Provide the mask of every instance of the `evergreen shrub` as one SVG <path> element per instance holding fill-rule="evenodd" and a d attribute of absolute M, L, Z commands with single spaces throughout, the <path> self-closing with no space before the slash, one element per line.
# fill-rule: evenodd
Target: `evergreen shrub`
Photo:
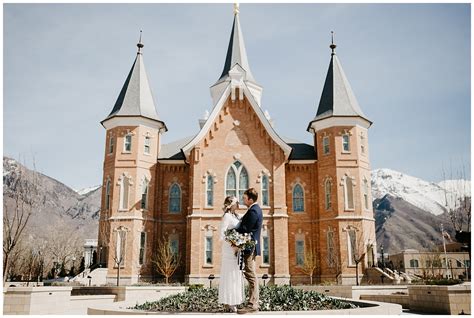
<path fill-rule="evenodd" d="M 288 285 L 280 286 L 270 285 L 272 286 L 260 286 L 260 292 L 259 311 L 296 311 L 319 310 L 343 309 L 358 308 L 354 304 L 341 300 L 332 298 L 313 291 L 306 291 L 294 288 Z M 148 302 L 132 307 L 132 309 L 142 310 L 154 312 L 224 312 L 224 306 L 218 303 L 218 292 L 217 288 L 205 288 L 196 286 L 191 287 L 185 292 L 163 298 L 158 301 Z"/>

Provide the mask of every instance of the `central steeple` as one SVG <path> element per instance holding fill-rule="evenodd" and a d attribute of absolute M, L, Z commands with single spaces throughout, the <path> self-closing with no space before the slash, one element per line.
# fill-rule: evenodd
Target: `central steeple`
<path fill-rule="evenodd" d="M 245 72 L 246 76 L 245 80 L 256 82 L 251 72 L 248 60 L 241 28 L 239 18 L 239 8 L 238 4 L 234 4 L 234 19 L 225 61 L 224 68 L 220 77 L 219 82 L 229 76 L 228 74 L 231 69 L 237 64 L 241 66 Z"/>
<path fill-rule="evenodd" d="M 231 82 L 239 82 L 246 85 L 249 89 L 253 97 L 260 106 L 262 88 L 256 81 L 251 71 L 248 60 L 242 31 L 239 16 L 240 11 L 238 4 L 234 4 L 234 17 L 228 46 L 223 70 L 218 80 L 211 88 L 211 94 L 215 105 L 217 101 L 222 94 L 226 86 Z"/>

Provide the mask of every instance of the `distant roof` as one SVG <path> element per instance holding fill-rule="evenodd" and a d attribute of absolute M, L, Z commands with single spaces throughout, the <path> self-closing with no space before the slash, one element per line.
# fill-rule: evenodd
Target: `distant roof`
<path fill-rule="evenodd" d="M 161 148 L 159 154 L 158 159 L 163 160 L 184 160 L 185 158 L 184 154 L 182 153 L 181 148 L 194 138 L 194 136 L 189 136 L 182 139 L 175 141 L 171 143 L 161 145 Z"/>
<path fill-rule="evenodd" d="M 306 144 L 293 139 L 283 137 L 282 139 L 292 148 L 292 151 L 289 160 L 313 160 L 317 159 L 316 153 L 313 145 Z M 185 157 L 181 150 L 181 148 L 191 141 L 195 136 L 188 136 L 188 137 L 178 140 L 174 142 L 162 145 L 158 159 L 161 160 L 185 160 Z"/>

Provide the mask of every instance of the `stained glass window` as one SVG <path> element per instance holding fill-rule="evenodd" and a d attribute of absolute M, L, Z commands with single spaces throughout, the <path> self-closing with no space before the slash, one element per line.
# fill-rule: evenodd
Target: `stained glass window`
<path fill-rule="evenodd" d="M 296 265 L 303 265 L 304 263 L 304 241 L 302 240 L 297 240 L 296 243 Z"/>
<path fill-rule="evenodd" d="M 181 211 L 181 189 L 176 183 L 171 186 L 169 194 L 169 212 L 174 213 L 180 213 Z"/>
<path fill-rule="evenodd" d="M 264 206 L 268 206 L 269 204 L 269 179 L 267 175 L 264 175 L 262 178 L 262 205 Z"/>
<path fill-rule="evenodd" d="M 207 196 L 206 205 L 210 207 L 211 206 L 213 206 L 213 187 L 214 181 L 212 176 L 208 174 L 207 179 L 207 184 L 206 194 Z"/>
<path fill-rule="evenodd" d="M 302 185 L 296 184 L 293 190 L 293 211 L 297 212 L 301 212 L 304 211 L 304 197 L 303 188 L 300 186 Z"/>
<path fill-rule="evenodd" d="M 329 210 L 331 207 L 331 182 L 330 180 L 326 180 L 325 185 L 325 206 L 326 210 Z"/>
<path fill-rule="evenodd" d="M 238 196 L 239 202 L 243 202 L 243 193 L 248 189 L 249 185 L 249 177 L 246 169 L 239 161 L 235 161 L 228 170 L 226 182 L 226 196 Z"/>

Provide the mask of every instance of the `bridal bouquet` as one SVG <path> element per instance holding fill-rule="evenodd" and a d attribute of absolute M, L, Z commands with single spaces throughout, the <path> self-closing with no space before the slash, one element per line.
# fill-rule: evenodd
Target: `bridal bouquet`
<path fill-rule="evenodd" d="M 248 233 L 243 234 L 239 233 L 234 229 L 230 229 L 225 231 L 225 241 L 229 242 L 232 245 L 237 247 L 242 250 L 249 250 L 255 247 L 255 241 L 253 241 L 251 235 Z"/>
<path fill-rule="evenodd" d="M 256 243 L 252 238 L 250 234 L 246 233 L 242 234 L 237 232 L 234 228 L 230 230 L 226 230 L 224 239 L 228 242 L 233 246 L 236 246 L 239 250 L 235 255 L 237 258 L 237 262 L 241 271 L 244 269 L 244 255 L 243 250 L 251 251 L 255 247 Z"/>

